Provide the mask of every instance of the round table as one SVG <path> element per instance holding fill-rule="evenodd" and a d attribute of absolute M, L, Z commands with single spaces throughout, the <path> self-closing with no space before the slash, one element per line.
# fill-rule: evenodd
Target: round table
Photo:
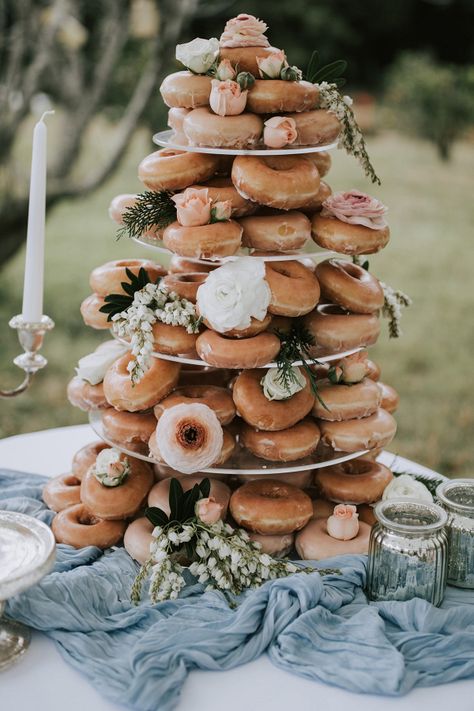
<path fill-rule="evenodd" d="M 312 711 L 316 708 L 332 711 L 349 708 L 353 711 L 386 711 L 418 711 L 424 709 L 435 711 L 453 707 L 458 711 L 473 711 L 474 681 L 469 680 L 427 688 L 416 689 L 404 697 L 399 698 L 359 695 L 320 683 L 301 678 L 274 667 L 264 654 L 259 659 L 244 666 L 225 672 L 206 672 L 192 671 L 185 682 L 178 707 L 179 711 L 222 711 L 223 706 L 227 711 L 286 711 L 297 705 L 299 711 Z M 63 661 L 52 642 L 42 633 L 34 633 L 31 648 L 20 663 L 2 672 L 1 681 L 0 706 L 3 711 L 25 711 L 30 708 L 36 711 L 117 711 L 121 708 L 103 699 L 82 675 Z M 0 467 L 32 472 L 52 476 L 68 471 L 73 454 L 84 444 L 97 439 L 89 425 L 41 431 L 0 440 Z M 418 465 L 400 458 L 398 467 L 414 471 L 430 471 Z M 386 453 L 385 462 L 390 464 L 394 456 Z"/>

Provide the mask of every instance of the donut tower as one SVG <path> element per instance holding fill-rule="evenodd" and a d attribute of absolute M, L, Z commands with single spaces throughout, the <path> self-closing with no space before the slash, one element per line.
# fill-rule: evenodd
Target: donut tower
<path fill-rule="evenodd" d="M 89 277 L 92 293 L 80 306 L 85 323 L 95 329 L 110 329 L 114 338 L 81 360 L 67 391 L 72 404 L 90 412 L 90 421 L 102 441 L 76 454 L 71 477 L 56 482 L 60 492 L 47 493 L 49 505 L 58 512 L 55 529 L 59 541 L 80 545 L 90 542 L 70 535 L 70 524 L 88 516 L 96 525 L 113 524 L 116 543 L 125 534 L 125 546 L 132 556 L 143 563 L 153 527 L 141 514 L 143 501 L 167 511 L 170 477 L 178 477 L 185 491 L 207 476 L 211 483 L 210 496 L 221 504 L 222 517 L 243 528 L 273 556 L 285 556 L 295 549 L 302 558 L 323 558 L 339 552 L 365 552 L 373 517 L 370 505 L 380 499 L 393 474 L 375 459 L 396 433 L 397 392 L 379 381 L 380 368 L 368 358 L 367 348 L 378 340 L 384 293 L 381 283 L 364 267 L 362 255 L 377 253 L 390 240 L 384 206 L 374 197 L 355 191 L 334 193 L 326 181 L 331 165 L 330 153 L 343 129 L 337 114 L 323 105 L 320 85 L 304 80 L 299 69 L 288 64 L 284 51 L 269 45 L 265 23 L 248 14 L 228 20 L 221 37 L 178 45 L 176 56 L 186 69 L 167 76 L 160 87 L 171 127 L 153 137 L 161 148 L 142 159 L 137 171 L 145 192 L 117 196 L 110 205 L 109 215 L 127 235 L 162 257 L 164 266 L 153 259 L 127 259 L 98 266 Z"/>

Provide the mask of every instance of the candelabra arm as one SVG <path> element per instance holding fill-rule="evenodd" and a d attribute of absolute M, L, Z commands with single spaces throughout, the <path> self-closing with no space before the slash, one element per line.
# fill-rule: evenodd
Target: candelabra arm
<path fill-rule="evenodd" d="M 34 374 L 47 365 L 47 359 L 38 352 L 42 346 L 45 333 L 54 328 L 54 321 L 44 314 L 38 322 L 26 322 L 21 314 L 10 319 L 9 326 L 18 331 L 18 339 L 25 352 L 15 358 L 13 362 L 25 372 L 25 377 L 22 383 L 15 388 L 8 390 L 0 390 L 0 397 L 5 398 L 14 397 L 22 393 L 27 390 L 33 379 Z"/>

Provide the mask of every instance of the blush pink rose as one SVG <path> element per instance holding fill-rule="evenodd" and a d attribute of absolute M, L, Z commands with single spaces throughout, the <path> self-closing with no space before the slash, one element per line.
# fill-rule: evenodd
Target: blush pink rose
<path fill-rule="evenodd" d="M 221 81 L 232 80 L 236 77 L 236 72 L 230 61 L 228 59 L 224 59 L 220 61 L 220 62 L 216 70 L 216 78 Z"/>
<path fill-rule="evenodd" d="M 247 90 L 242 91 L 238 83 L 230 80 L 222 81 L 213 79 L 211 83 L 211 91 L 209 101 L 212 111 L 221 116 L 241 114 L 245 108 L 247 100 Z"/>
<path fill-rule="evenodd" d="M 342 371 L 340 379 L 345 383 L 350 384 L 360 382 L 369 373 L 368 359 L 368 355 L 367 351 L 361 351 L 345 357 L 337 364 Z"/>
<path fill-rule="evenodd" d="M 385 217 L 387 210 L 386 206 L 377 199 L 354 189 L 350 191 L 334 193 L 323 202 L 322 216 L 332 216 L 344 222 L 351 224 L 359 224 L 375 230 L 385 228 L 387 224 Z"/>
<path fill-rule="evenodd" d="M 226 24 L 219 43 L 221 47 L 243 47 L 254 46 L 269 47 L 269 42 L 264 33 L 268 28 L 266 23 L 249 14 L 239 14 L 238 16 L 229 20 Z"/>
<path fill-rule="evenodd" d="M 224 201 L 219 201 L 214 204 L 211 209 L 211 213 L 213 221 L 226 221 L 231 218 L 232 210 L 232 204 L 231 200 L 226 200 Z"/>
<path fill-rule="evenodd" d="M 297 137 L 296 122 L 291 118 L 275 116 L 264 122 L 264 130 L 263 139 L 266 146 L 277 149 L 293 143 Z"/>
<path fill-rule="evenodd" d="M 281 69 L 286 65 L 286 57 L 283 50 L 278 50 L 265 57 L 256 57 L 256 61 L 258 66 L 259 72 L 261 78 L 276 79 L 280 78 Z"/>
<path fill-rule="evenodd" d="M 222 519 L 223 505 L 217 502 L 214 497 L 199 499 L 195 507 L 195 513 L 198 519 L 201 520 L 204 524 L 211 525 Z"/>
<path fill-rule="evenodd" d="M 177 209 L 177 219 L 180 225 L 187 227 L 201 226 L 209 223 L 211 216 L 211 200 L 208 189 L 187 188 L 184 192 L 176 194 L 172 198 L 176 205 Z"/>
<path fill-rule="evenodd" d="M 330 536 L 339 540 L 349 540 L 355 538 L 359 531 L 359 526 L 358 515 L 356 511 L 356 506 L 341 504 L 335 506 L 333 513 L 327 520 L 327 532 Z"/>

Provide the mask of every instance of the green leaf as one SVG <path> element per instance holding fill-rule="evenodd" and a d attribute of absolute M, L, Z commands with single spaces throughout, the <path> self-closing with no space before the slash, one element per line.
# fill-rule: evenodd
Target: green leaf
<path fill-rule="evenodd" d="M 210 493 L 210 488 L 211 486 L 209 478 L 206 477 L 206 478 L 201 481 L 199 485 L 199 487 L 201 494 L 201 498 L 208 498 Z"/>
<path fill-rule="evenodd" d="M 145 511 L 145 515 L 148 519 L 154 526 L 165 527 L 169 523 L 169 519 L 167 515 L 164 511 L 157 507 L 148 507 Z"/>
<path fill-rule="evenodd" d="M 124 269 L 129 280 L 128 282 L 120 282 L 125 294 L 110 294 L 104 297 L 104 305 L 98 310 L 109 315 L 107 321 L 111 321 L 113 316 L 121 313 L 125 311 L 132 305 L 135 293 L 143 289 L 146 285 L 151 282 L 148 272 L 142 266 L 136 276 L 129 268 Z M 159 276 L 156 283 L 160 281 Z"/>
<path fill-rule="evenodd" d="M 182 510 L 183 489 L 181 484 L 178 479 L 172 478 L 170 482 L 169 496 L 170 516 L 170 521 L 179 521 L 182 519 L 180 517 Z"/>
<path fill-rule="evenodd" d="M 185 493 L 183 499 L 183 511 L 182 516 L 183 522 L 188 520 L 194 517 L 195 511 L 195 506 L 197 502 L 201 496 L 199 486 L 197 483 L 192 488 Z"/>
<path fill-rule="evenodd" d="M 363 264 L 361 265 L 363 269 L 369 271 L 369 260 L 365 260 Z"/>
<path fill-rule="evenodd" d="M 319 52 L 316 50 L 314 50 L 311 55 L 306 71 L 306 78 L 310 81 L 312 80 L 309 78 L 315 74 L 320 61 Z"/>

